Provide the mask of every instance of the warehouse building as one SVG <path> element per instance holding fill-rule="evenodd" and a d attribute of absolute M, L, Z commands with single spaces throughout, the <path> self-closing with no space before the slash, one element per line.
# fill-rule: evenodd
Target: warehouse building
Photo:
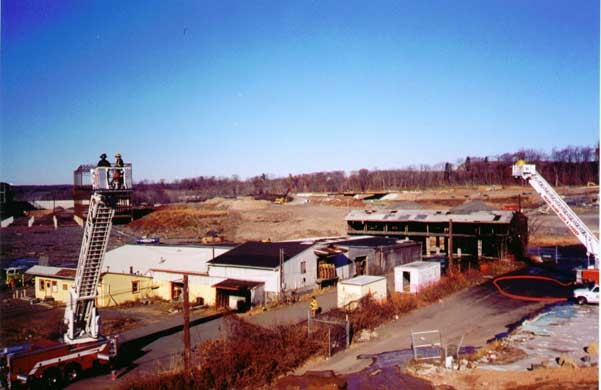
<path fill-rule="evenodd" d="M 454 210 L 359 210 L 351 211 L 346 217 L 348 235 L 370 235 L 412 240 L 422 244 L 423 255 L 427 257 L 439 255 L 470 256 L 480 259 L 485 258 L 495 259 L 502 258 L 511 254 L 522 255 L 528 243 L 528 232 L 527 217 L 520 212 L 501 210 L 474 210 L 458 208 Z"/>
<path fill-rule="evenodd" d="M 393 271 L 395 266 L 421 260 L 422 254 L 421 244 L 410 240 L 400 240 L 392 238 L 373 236 L 352 237 L 342 240 L 329 241 L 320 245 L 316 245 L 315 253 L 318 257 L 318 283 L 325 285 L 332 279 L 343 280 L 362 275 L 383 275 Z"/>
<path fill-rule="evenodd" d="M 312 250 L 314 241 L 266 242 L 250 241 L 240 245 L 208 262 L 209 268 L 209 276 L 230 279 L 225 285 L 216 286 L 217 297 L 231 295 L 237 282 L 239 286 L 237 290 L 246 295 L 245 289 L 252 287 L 245 282 L 259 282 L 259 285 L 253 284 L 252 288 L 256 288 L 260 285 L 267 301 L 273 300 L 279 297 L 281 293 L 288 291 L 297 291 L 310 290 L 316 286 L 317 270 L 317 259 Z M 225 302 L 225 298 L 216 298 L 221 302 Z M 262 299 L 258 297 L 254 300 L 259 303 Z"/>

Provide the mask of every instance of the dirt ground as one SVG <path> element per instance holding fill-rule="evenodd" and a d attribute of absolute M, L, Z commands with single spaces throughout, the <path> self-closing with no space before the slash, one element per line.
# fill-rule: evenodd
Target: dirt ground
<path fill-rule="evenodd" d="M 352 197 L 339 195 L 309 194 L 296 198 L 288 204 L 281 205 L 266 201 L 259 201 L 249 198 L 227 199 L 217 198 L 198 204 L 186 204 L 165 206 L 153 213 L 128 225 L 125 231 L 132 235 L 151 235 L 161 237 L 164 242 L 191 241 L 208 243 L 215 242 L 243 242 L 249 240 L 286 240 L 322 236 L 344 236 L 346 229 L 344 218 L 351 209 L 362 208 L 426 208 L 443 209 L 478 200 L 499 209 L 516 208 L 521 205 L 531 220 L 531 245 L 544 245 L 574 244 L 578 242 L 557 217 L 546 209 L 541 198 L 528 187 L 511 187 L 505 188 L 492 186 L 392 193 L 381 199 L 373 200 L 362 200 Z M 564 197 L 593 229 L 597 230 L 598 220 L 597 187 L 559 188 Z"/>
<path fill-rule="evenodd" d="M 437 373 L 431 373 L 425 378 L 436 386 L 450 386 L 455 389 L 471 389 L 494 390 L 506 389 L 521 390 L 562 390 L 566 389 L 579 390 L 599 389 L 599 383 L 598 368 L 561 368 L 538 369 L 531 371 L 499 371 L 478 369 L 465 371 L 457 371 Z"/>
<path fill-rule="evenodd" d="M 0 348 L 18 344 L 28 341 L 35 341 L 45 339 L 57 339 L 64 333 L 63 318 L 65 306 L 54 303 L 29 304 L 29 300 L 12 299 L 10 292 L 5 292 L 0 295 Z M 102 317 L 102 333 L 106 335 L 112 335 L 144 325 L 161 321 L 173 306 L 169 303 L 156 300 L 147 304 L 135 303 L 113 308 L 100 308 L 99 311 Z M 33 296 L 33 291 L 30 287 L 27 294 L 29 298 Z"/>

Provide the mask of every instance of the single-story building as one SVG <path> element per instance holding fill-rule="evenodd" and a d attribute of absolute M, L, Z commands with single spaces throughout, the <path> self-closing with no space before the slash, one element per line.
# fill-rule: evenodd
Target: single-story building
<path fill-rule="evenodd" d="M 156 245 L 124 245 L 106 253 L 103 265 L 103 276 L 101 284 L 103 291 L 115 289 L 125 292 L 121 299 L 109 298 L 114 302 L 121 303 L 132 299 L 136 300 L 152 296 L 167 300 L 180 300 L 183 289 L 183 274 L 188 275 L 189 297 L 191 303 L 198 304 L 214 305 L 216 301 L 215 290 L 212 286 L 226 279 L 208 276 L 208 262 L 215 257 L 223 254 L 230 250 L 230 246 L 178 246 Z M 127 284 L 131 284 L 131 291 L 127 291 Z M 133 290 L 137 283 L 137 293 Z"/>
<path fill-rule="evenodd" d="M 318 256 L 317 283 L 323 286 L 360 275 L 383 275 L 393 271 L 395 266 L 419 260 L 422 258 L 420 244 L 410 240 L 400 240 L 391 238 L 374 236 L 357 236 L 339 240 L 329 240 L 325 242 L 316 244 L 314 252 Z"/>
<path fill-rule="evenodd" d="M 97 307 L 111 306 L 156 297 L 167 300 L 180 300 L 183 289 L 183 275 L 188 275 L 190 303 L 195 304 L 215 305 L 216 297 L 214 285 L 223 282 L 226 278 L 208 276 L 207 262 L 213 258 L 228 251 L 231 247 L 185 246 L 144 245 L 125 245 L 106 253 L 101 272 L 98 288 Z M 76 269 L 59 267 L 35 266 L 26 272 L 36 278 L 36 297 L 42 299 L 50 296 L 59 302 L 67 303 L 69 299 L 69 290 L 74 284 Z"/>
<path fill-rule="evenodd" d="M 250 241 L 240 245 L 208 262 L 209 267 L 208 272 L 210 277 L 217 277 L 242 281 L 260 282 L 264 284 L 265 300 L 273 300 L 283 292 L 309 290 L 316 286 L 317 272 L 317 258 L 313 251 L 314 241 L 261 242 L 255 241 Z M 218 295 L 221 288 L 217 287 Z"/>
<path fill-rule="evenodd" d="M 440 263 L 432 262 L 417 261 L 410 263 L 397 266 L 394 270 L 394 277 L 395 291 L 403 293 L 415 293 L 436 283 L 440 280 L 441 274 L 441 268 Z"/>
<path fill-rule="evenodd" d="M 69 292 L 73 285 L 76 273 L 75 269 L 69 268 L 35 265 L 24 272 L 34 278 L 35 292 L 35 298 L 43 300 L 46 299 L 51 298 L 58 302 L 66 303 L 69 302 L 70 296 Z"/>

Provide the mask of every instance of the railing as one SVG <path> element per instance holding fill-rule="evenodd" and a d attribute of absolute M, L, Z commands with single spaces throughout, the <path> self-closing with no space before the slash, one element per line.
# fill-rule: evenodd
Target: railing
<path fill-rule="evenodd" d="M 133 188 L 132 181 L 132 168 L 130 164 L 123 167 L 97 167 L 90 170 L 92 187 L 95 190 L 129 190 Z"/>

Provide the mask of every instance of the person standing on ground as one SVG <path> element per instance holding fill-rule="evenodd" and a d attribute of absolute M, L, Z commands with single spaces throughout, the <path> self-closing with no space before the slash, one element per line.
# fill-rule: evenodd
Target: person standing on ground
<path fill-rule="evenodd" d="M 315 296 L 312 296 L 312 299 L 310 303 L 311 317 L 314 318 L 318 312 L 319 308 L 319 306 Z"/>

